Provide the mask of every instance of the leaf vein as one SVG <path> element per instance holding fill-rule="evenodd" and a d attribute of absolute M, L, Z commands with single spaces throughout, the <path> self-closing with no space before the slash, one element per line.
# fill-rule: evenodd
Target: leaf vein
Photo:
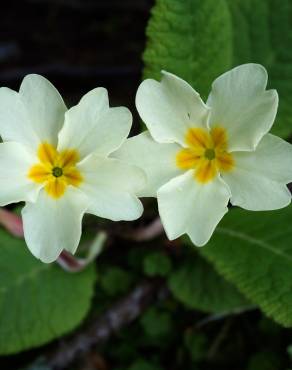
<path fill-rule="evenodd" d="M 216 231 L 218 233 L 224 234 L 244 241 L 249 243 L 254 244 L 264 249 L 266 249 L 275 254 L 285 259 L 285 261 L 288 260 L 292 263 L 292 257 L 288 254 L 284 253 L 278 249 L 275 248 L 271 245 L 259 239 L 250 236 L 241 232 L 236 231 L 234 230 L 221 227 L 218 227 Z"/>

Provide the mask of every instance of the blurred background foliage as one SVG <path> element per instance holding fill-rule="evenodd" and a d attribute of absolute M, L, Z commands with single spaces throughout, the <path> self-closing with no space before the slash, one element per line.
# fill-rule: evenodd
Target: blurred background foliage
<path fill-rule="evenodd" d="M 163 233 L 153 232 L 153 221 L 158 214 L 154 200 L 144 199 L 145 212 L 142 219 L 132 223 L 114 223 L 88 216 L 84 218 L 80 255 L 85 255 L 98 231 L 107 231 L 107 242 L 95 262 L 80 272 L 66 272 L 57 264 L 45 265 L 34 259 L 22 240 L 0 229 L 0 369 L 52 370 L 56 368 L 76 370 L 292 370 L 292 244 L 292 207 L 274 212 L 250 212 L 232 209 L 219 226 L 209 244 L 199 249 L 192 246 L 187 238 L 169 242 Z M 160 70 L 165 69 L 185 79 L 206 98 L 213 80 L 231 67 L 246 62 L 261 62 L 269 71 L 269 85 L 279 91 L 280 109 L 274 128 L 274 133 L 290 141 L 292 133 L 292 0 L 156 0 L 48 0 L 12 0 L 2 4 L 0 28 L 0 80 L 2 85 L 17 89 L 24 75 L 31 72 L 43 74 L 51 80 L 64 96 L 68 106 L 75 104 L 85 92 L 97 86 L 104 86 L 109 89 L 112 105 L 128 105 L 134 114 L 133 134 L 139 132 L 141 125 L 134 106 L 135 92 L 142 77 L 160 78 Z"/>

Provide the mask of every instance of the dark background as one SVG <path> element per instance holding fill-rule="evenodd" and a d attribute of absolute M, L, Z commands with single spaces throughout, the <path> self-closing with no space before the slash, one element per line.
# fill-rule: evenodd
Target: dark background
<path fill-rule="evenodd" d="M 149 0 L 29 0 L 11 1 L 1 2 L 0 29 L 0 84 L 17 90 L 22 79 L 28 73 L 37 73 L 45 76 L 55 85 L 69 106 L 76 104 L 83 94 L 98 86 L 102 86 L 108 88 L 111 105 L 124 105 L 129 107 L 137 120 L 137 116 L 134 104 L 135 93 L 141 79 L 142 63 L 141 55 L 145 44 L 145 29 L 153 1 Z"/>

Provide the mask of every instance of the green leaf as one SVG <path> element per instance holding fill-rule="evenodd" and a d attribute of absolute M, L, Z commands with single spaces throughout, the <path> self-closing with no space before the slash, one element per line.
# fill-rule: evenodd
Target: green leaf
<path fill-rule="evenodd" d="M 292 247 L 291 240 L 292 230 L 291 226 L 292 212 L 292 206 L 281 210 L 270 212 L 249 212 L 239 209 L 233 209 L 224 217 L 207 246 L 198 249 L 202 255 L 206 257 L 225 278 L 236 285 L 250 300 L 260 306 L 264 313 L 286 327 L 292 327 Z"/>
<path fill-rule="evenodd" d="M 24 242 L 11 236 L 0 229 L 0 354 L 5 355 L 14 353 L 42 345 L 72 330 L 83 320 L 89 309 L 95 281 L 95 271 L 93 266 L 80 273 L 71 274 L 64 271 L 55 264 L 44 264 L 35 259 L 29 252 Z"/>
<path fill-rule="evenodd" d="M 152 277 L 154 276 L 158 276 L 165 277 L 170 273 L 171 269 L 171 259 L 164 253 L 157 251 L 159 252 L 154 252 L 146 256 L 144 260 L 144 270 L 145 274 Z"/>
<path fill-rule="evenodd" d="M 229 4 L 232 16 L 233 30 L 233 66 L 249 62 L 254 62 L 263 64 L 267 69 L 269 73 L 269 86 L 277 90 L 280 97 L 279 109 L 277 118 L 272 130 L 273 133 L 282 137 L 286 138 L 292 134 L 292 51 L 291 47 L 292 41 L 292 4 L 291 0 L 229 0 Z"/>
<path fill-rule="evenodd" d="M 165 70 L 176 74 L 187 81 L 206 99 L 214 79 L 234 66 L 250 62 L 261 63 L 267 68 L 269 75 L 269 87 L 277 89 L 280 96 L 279 111 L 272 133 L 287 139 L 292 133 L 292 29 L 292 0 L 203 0 L 190 0 L 186 1 L 176 0 L 157 0 L 156 4 L 153 9 L 147 30 L 147 43 L 143 58 L 145 63 L 144 78 L 154 78 L 160 80 L 161 76 L 160 71 Z"/>
<path fill-rule="evenodd" d="M 229 283 L 215 271 L 213 267 L 193 251 L 192 250 L 183 263 L 181 263 L 177 270 L 172 273 L 169 279 L 169 287 L 173 295 L 188 308 L 201 310 L 207 312 L 219 313 L 228 312 L 240 309 L 249 305 L 247 301 L 238 291 L 234 286 Z"/>
<path fill-rule="evenodd" d="M 230 13 L 225 0 L 194 0 L 190 1 L 172 0 L 158 0 L 152 11 L 152 15 L 147 30 L 148 41 L 146 49 L 144 53 L 145 71 L 144 76 L 154 78 L 161 80 L 160 70 L 166 70 L 176 74 L 190 83 L 205 98 L 210 90 L 212 81 L 219 75 L 231 67 L 232 59 L 232 41 Z"/>
<path fill-rule="evenodd" d="M 132 283 L 132 276 L 126 271 L 118 267 L 110 267 L 105 271 L 100 273 L 100 282 L 101 286 L 104 290 L 109 296 L 113 296 L 118 295 L 118 294 L 127 292 L 129 288 Z"/>
<path fill-rule="evenodd" d="M 163 370 L 160 367 L 155 364 L 152 363 L 145 360 L 138 360 L 127 369 L 129 370 Z"/>
<path fill-rule="evenodd" d="M 159 310 L 156 308 L 152 307 L 145 312 L 141 319 L 141 323 L 143 328 L 146 335 L 152 337 L 161 337 L 165 336 L 171 332 L 172 326 L 172 322 L 170 313 Z"/>
<path fill-rule="evenodd" d="M 196 332 L 192 330 L 188 330 L 185 332 L 184 339 L 184 343 L 189 353 L 192 360 L 192 361 L 197 362 L 201 360 L 206 356 L 209 345 L 207 336 L 205 334 Z"/>
<path fill-rule="evenodd" d="M 269 350 L 265 350 L 257 353 L 252 356 L 249 360 L 247 370 L 272 370 L 279 369 L 283 368 L 283 361 L 280 355 L 276 353 L 274 353 Z"/>

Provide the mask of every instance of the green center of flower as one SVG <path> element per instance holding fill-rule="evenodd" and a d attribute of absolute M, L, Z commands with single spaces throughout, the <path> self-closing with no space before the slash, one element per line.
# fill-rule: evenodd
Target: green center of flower
<path fill-rule="evenodd" d="M 54 167 L 52 170 L 52 173 L 54 177 L 59 177 L 63 175 L 63 171 L 62 168 L 58 167 Z"/>
<path fill-rule="evenodd" d="M 209 160 L 213 160 L 215 157 L 216 156 L 215 153 L 214 149 L 206 149 L 204 154 L 205 158 L 207 158 Z"/>

